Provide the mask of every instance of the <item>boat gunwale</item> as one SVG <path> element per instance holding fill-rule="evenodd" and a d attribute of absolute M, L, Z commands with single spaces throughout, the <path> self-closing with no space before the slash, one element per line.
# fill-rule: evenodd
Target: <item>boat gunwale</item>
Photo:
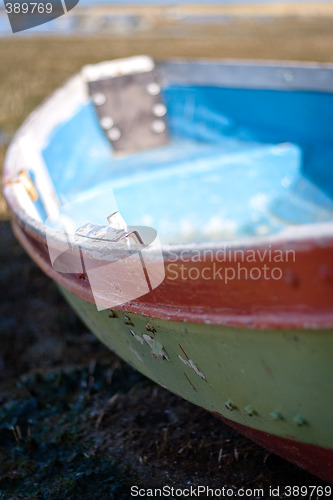
<path fill-rule="evenodd" d="M 299 331 L 306 330 L 310 331 L 323 330 L 331 331 L 333 323 L 333 312 L 319 312 L 315 314 L 311 311 L 305 312 L 302 307 L 298 310 L 279 307 L 277 312 L 270 308 L 246 312 L 230 310 L 225 307 L 221 310 L 213 308 L 204 314 L 200 308 L 196 311 L 196 308 L 170 304 L 159 304 L 147 302 L 144 297 L 110 308 L 151 318 L 175 321 L 212 324 L 240 328 L 247 330 L 257 329 L 266 330 L 292 330 Z M 85 301 L 95 305 L 95 300 L 90 287 L 86 280 L 81 280 L 81 275 L 73 274 L 64 274 L 56 271 L 47 259 L 42 256 L 47 252 L 47 241 L 37 236 L 35 232 L 30 230 L 13 216 L 12 225 L 14 233 L 29 255 L 49 277 L 65 288 L 71 293 Z M 333 238 L 330 246 L 333 247 Z"/>
<path fill-rule="evenodd" d="M 157 63 L 156 67 L 164 84 L 170 83 L 209 86 L 220 86 L 234 88 L 242 88 L 264 90 L 309 91 L 313 91 L 333 93 L 333 63 L 327 63 L 285 61 L 245 60 L 225 59 L 221 60 L 215 59 L 196 59 L 192 60 L 179 58 Z M 246 80 L 246 87 L 243 85 Z"/>

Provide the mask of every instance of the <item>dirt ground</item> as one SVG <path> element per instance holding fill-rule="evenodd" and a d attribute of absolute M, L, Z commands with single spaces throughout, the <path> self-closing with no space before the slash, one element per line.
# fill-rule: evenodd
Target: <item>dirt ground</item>
<path fill-rule="evenodd" d="M 281 487 L 279 498 L 288 498 L 281 492 L 284 485 L 326 485 L 322 481 L 275 456 L 232 431 L 214 417 L 171 394 L 134 371 L 100 344 L 78 319 L 64 301 L 55 286 L 26 255 L 11 233 L 7 210 L 1 200 L 0 239 L 0 499 L 129 499 L 131 484 L 147 488 L 168 485 L 183 488 L 193 485 L 205 485 L 215 488 L 230 487 L 236 492 L 237 488 L 263 488 L 264 496 L 257 492 L 257 498 L 268 498 L 269 487 Z M 202 28 L 190 38 L 166 40 L 155 33 L 131 38 L 12 38 L 0 40 L 1 95 L 0 110 L 0 160 L 3 161 L 8 139 L 22 121 L 43 98 L 86 63 L 146 52 L 160 58 L 179 56 L 291 59 L 333 61 L 333 32 L 331 19 L 286 20 L 255 26 L 252 22 L 223 27 Z M 143 499 L 153 498 L 147 493 Z"/>

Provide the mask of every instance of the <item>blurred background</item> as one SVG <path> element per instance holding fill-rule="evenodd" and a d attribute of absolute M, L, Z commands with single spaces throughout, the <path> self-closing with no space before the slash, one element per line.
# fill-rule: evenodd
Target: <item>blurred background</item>
<path fill-rule="evenodd" d="M 167 484 L 179 487 L 201 484 L 217 487 L 262 487 L 290 485 L 319 485 L 324 483 L 273 455 L 236 434 L 208 414 L 156 386 L 116 358 L 93 337 L 69 309 L 53 284 L 24 253 L 11 232 L 8 212 L 4 199 L 0 197 L 0 499 L 70 498 L 129 499 L 131 483 L 149 487 Z M 0 9 L 0 161 L 2 167 L 7 147 L 16 129 L 40 102 L 85 64 L 146 53 L 156 59 L 183 58 L 270 59 L 333 62 L 333 2 L 326 1 L 276 3 L 272 1 L 253 2 L 236 0 L 208 2 L 134 1 L 80 0 L 79 4 L 67 14 L 37 28 L 12 35 L 4 8 Z"/>

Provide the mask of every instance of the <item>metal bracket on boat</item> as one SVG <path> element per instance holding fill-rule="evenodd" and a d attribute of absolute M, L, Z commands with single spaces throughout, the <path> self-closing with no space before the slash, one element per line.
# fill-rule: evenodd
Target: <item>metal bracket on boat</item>
<path fill-rule="evenodd" d="M 165 117 L 167 110 L 161 96 L 161 89 L 156 76 L 154 61 L 149 56 L 140 56 L 131 58 L 123 59 L 86 66 L 82 70 L 82 76 L 88 85 L 89 93 L 96 110 L 100 124 L 112 145 L 115 152 L 132 153 L 137 151 L 161 146 L 168 143 L 168 137 L 167 126 Z"/>
<path fill-rule="evenodd" d="M 137 230 L 128 230 L 125 222 L 119 212 L 116 212 L 107 217 L 109 224 L 110 225 L 106 226 L 89 223 L 85 224 L 76 230 L 75 234 L 78 236 L 89 238 L 96 240 L 103 240 L 115 242 L 115 243 L 120 242 L 127 238 L 131 238 L 135 244 L 144 245 L 144 242 L 140 234 Z"/>

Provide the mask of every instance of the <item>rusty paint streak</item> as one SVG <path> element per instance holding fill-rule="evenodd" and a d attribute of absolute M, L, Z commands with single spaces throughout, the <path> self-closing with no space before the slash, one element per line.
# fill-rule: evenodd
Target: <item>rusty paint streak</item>
<path fill-rule="evenodd" d="M 179 346 L 186 357 L 188 361 L 189 359 L 189 358 L 185 352 L 180 344 L 179 345 Z"/>
<path fill-rule="evenodd" d="M 198 391 L 197 390 L 188 377 L 184 371 L 184 374 L 186 378 L 192 387 L 197 393 Z"/>

